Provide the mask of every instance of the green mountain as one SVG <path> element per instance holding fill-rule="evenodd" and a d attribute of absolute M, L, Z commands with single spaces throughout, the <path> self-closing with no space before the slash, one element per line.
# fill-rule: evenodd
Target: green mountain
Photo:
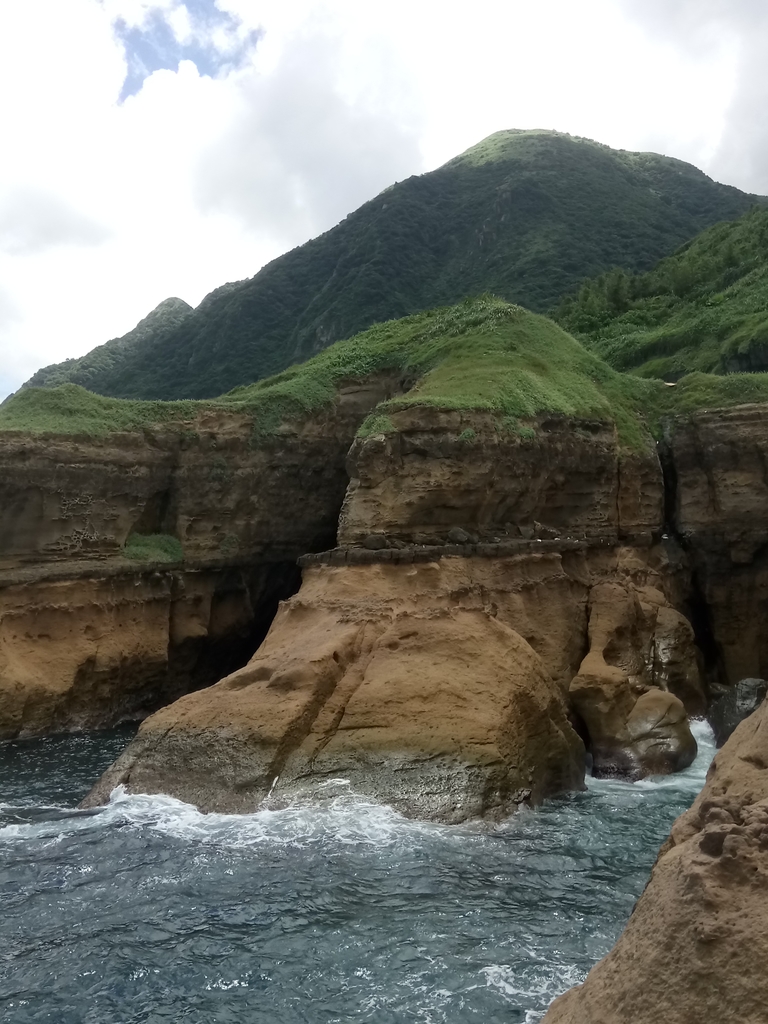
<path fill-rule="evenodd" d="M 557 320 L 615 368 L 648 377 L 659 377 L 672 382 L 693 371 L 718 374 L 768 370 L 768 208 L 756 207 L 735 222 L 719 224 L 707 230 L 646 273 L 634 276 L 617 269 L 584 283 L 578 293 L 563 300 L 557 312 Z"/>
<path fill-rule="evenodd" d="M 164 300 L 125 335 L 109 341 L 82 357 L 70 359 L 38 370 L 24 387 L 55 387 L 62 383 L 73 382 L 99 393 L 102 389 L 102 378 L 104 371 L 128 361 L 137 349 L 141 351 L 142 342 L 146 347 L 161 344 L 193 311 L 193 307 L 179 298 L 172 297 Z"/>
<path fill-rule="evenodd" d="M 495 134 L 433 172 L 393 185 L 326 233 L 268 264 L 254 278 L 217 289 L 173 329 L 129 345 L 111 341 L 66 367 L 56 366 L 39 371 L 30 383 L 46 385 L 66 379 L 103 394 L 131 398 L 204 398 L 267 376 L 371 325 L 488 291 L 537 311 L 547 310 L 584 278 L 618 265 L 633 272 L 644 269 L 707 226 L 744 213 L 756 198 L 715 182 L 689 164 L 656 155 L 617 151 L 591 141 L 546 131 L 506 131 Z"/>

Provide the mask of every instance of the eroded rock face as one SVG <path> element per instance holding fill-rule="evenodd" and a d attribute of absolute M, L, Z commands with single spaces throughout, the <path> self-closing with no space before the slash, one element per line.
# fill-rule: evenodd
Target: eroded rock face
<path fill-rule="evenodd" d="M 0 738 L 70 729 L 105 727 L 125 718 L 140 718 L 183 693 L 210 684 L 244 663 L 264 636 L 278 600 L 296 591 L 300 575 L 294 561 L 304 552 L 334 543 L 337 519 L 347 481 L 343 460 L 358 425 L 371 407 L 397 389 L 397 382 L 383 376 L 342 384 L 333 404 L 300 422 L 285 422 L 269 437 L 257 436 L 255 423 L 240 413 L 205 410 L 185 424 L 97 438 L 10 433 L 0 436 Z M 184 563 L 170 572 L 159 564 L 149 566 L 123 557 L 123 545 L 130 534 L 171 534 L 183 543 Z"/>
<path fill-rule="evenodd" d="M 300 593 L 282 607 L 264 644 L 248 666 L 207 690 L 184 698 L 146 721 L 133 744 L 99 784 L 89 801 L 103 800 L 119 782 L 136 791 L 169 792 L 206 810 L 249 811 L 269 800 L 272 807 L 341 775 L 354 789 L 418 817 L 451 821 L 508 814 L 517 804 L 583 785 L 584 747 L 568 720 L 565 693 L 534 648 L 510 624 L 511 615 L 492 610 L 493 600 L 524 603 L 523 592 L 538 586 L 505 586 L 500 568 L 455 558 L 443 566 L 319 568 L 309 571 Z"/>
<path fill-rule="evenodd" d="M 716 680 L 728 686 L 745 677 L 768 677 L 768 553 L 768 406 L 747 405 L 695 414 L 670 426 L 667 443 L 670 487 L 675 528 L 683 541 L 694 573 L 695 592 L 703 621 L 701 627 L 711 644 Z"/>
<path fill-rule="evenodd" d="M 663 592 L 652 585 L 660 580 L 640 577 L 603 582 L 591 588 L 589 602 L 589 650 L 569 688 L 570 697 L 589 733 L 594 775 L 639 777 L 651 773 L 669 773 L 686 767 L 694 760 L 697 747 L 689 728 L 685 705 L 677 693 L 689 702 L 691 711 L 701 713 L 707 702 L 700 685 L 697 653 L 691 628 L 683 616 L 670 607 Z"/>
<path fill-rule="evenodd" d="M 629 592 L 659 578 L 659 570 L 632 550 L 522 556 L 499 559 L 447 557 L 433 563 L 324 566 L 307 570 L 301 592 L 282 607 L 266 640 L 248 666 L 205 691 L 186 697 L 148 720 L 131 746 L 95 789 L 90 802 L 105 801 L 114 785 L 124 784 L 134 791 L 169 792 L 206 809 L 244 811 L 312 791 L 329 779 L 344 777 L 357 790 L 415 815 L 450 821 L 507 814 L 521 800 L 537 801 L 554 792 L 582 785 L 585 752 L 568 719 L 567 689 L 583 658 L 591 591 L 618 579 Z M 659 699 L 631 717 L 638 695 L 631 696 L 627 737 L 656 770 L 672 770 L 667 748 L 686 722 L 681 703 L 670 694 L 651 687 L 655 678 L 649 668 L 645 688 Z M 643 658 L 643 652 L 624 652 L 624 658 Z"/>
<path fill-rule="evenodd" d="M 503 428 L 490 414 L 450 412 L 424 407 L 403 410 L 390 414 L 396 432 L 355 439 L 348 458 L 350 482 L 339 523 L 339 543 L 353 546 L 376 534 L 406 542 L 453 543 L 457 529 L 468 539 L 503 537 L 583 537 L 611 545 L 620 541 L 648 543 L 663 527 L 663 478 L 656 453 L 622 455 L 614 425 L 556 416 L 533 421 L 527 437 Z"/>
<path fill-rule="evenodd" d="M 706 1021 L 765 1024 L 768 1001 L 768 976 L 762 966 L 768 953 L 768 704 L 764 702 L 761 708 L 739 726 L 714 760 L 704 788 L 691 809 L 678 819 L 656 863 L 650 881 L 615 948 L 589 973 L 585 983 L 556 1000 L 543 1020 L 548 1024 L 696 1024 Z"/>
<path fill-rule="evenodd" d="M 0 435 L 0 568 L 118 556 L 130 533 L 174 535 L 181 541 L 187 562 L 238 564 L 258 557 L 268 560 L 295 559 L 304 552 L 332 546 L 347 482 L 345 458 L 357 428 L 367 411 L 396 388 L 396 382 L 383 377 L 341 386 L 335 404 L 300 422 L 286 422 L 274 436 L 256 437 L 252 420 L 241 414 L 205 411 L 186 426 L 101 437 Z"/>
<path fill-rule="evenodd" d="M 738 681 L 729 691 L 714 702 L 709 711 L 708 717 L 713 729 L 717 746 L 721 747 L 734 731 L 738 724 L 754 712 L 760 705 L 768 692 L 768 681 L 761 679 L 744 679 Z"/>
<path fill-rule="evenodd" d="M 0 740 L 66 730 L 105 728 L 125 719 L 139 719 L 190 690 L 206 686 L 247 660 L 265 633 L 278 600 L 292 593 L 298 585 L 298 572 L 291 564 L 281 564 L 246 570 L 157 571 L 92 569 L 79 575 L 4 574 L 0 581 Z"/>

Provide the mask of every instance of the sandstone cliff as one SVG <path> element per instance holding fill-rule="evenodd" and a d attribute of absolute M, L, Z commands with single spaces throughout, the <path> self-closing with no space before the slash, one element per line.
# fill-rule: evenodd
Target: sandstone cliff
<path fill-rule="evenodd" d="M 0 739 L 70 730 L 103 728 L 124 720 L 141 719 L 185 693 L 209 685 L 247 660 L 266 632 L 279 599 L 289 596 L 298 586 L 298 570 L 289 563 L 230 569 L 189 570 L 84 564 L 78 572 L 65 565 L 57 572 L 6 572 L 0 575 Z"/>
<path fill-rule="evenodd" d="M 187 563 L 230 563 L 263 558 L 294 560 L 305 552 L 332 545 L 347 481 L 345 458 L 359 424 L 371 407 L 392 392 L 396 382 L 386 375 L 341 384 L 334 403 L 312 415 L 284 421 L 277 432 L 261 437 L 252 417 L 236 412 L 202 409 L 188 420 L 103 436 L 31 435 L 18 432 L 0 433 L 0 569 L 22 565 L 119 556 L 130 534 L 171 534 L 181 542 Z"/>
<path fill-rule="evenodd" d="M 534 566 L 549 566 L 546 585 L 522 619 L 504 611 L 505 602 L 477 597 L 478 628 L 491 638 L 502 625 L 522 641 L 508 641 L 509 678 L 518 677 L 566 714 L 588 748 L 594 772 L 634 776 L 682 768 L 696 753 L 687 720 L 747 668 L 752 676 L 761 670 L 763 641 L 757 628 L 738 642 L 733 607 L 746 614 L 735 580 L 760 610 L 766 491 L 762 466 L 768 423 L 762 406 L 670 418 L 662 446 L 653 443 L 638 403 L 659 400 L 663 385 L 619 376 L 545 319 L 490 299 L 379 326 L 276 378 L 209 404 L 139 408 L 68 391 L 60 396 L 67 416 L 134 427 L 93 437 L 2 434 L 0 547 L 10 589 L 24 581 L 28 607 L 53 608 L 45 590 L 52 580 L 132 574 L 120 552 L 130 538 L 168 532 L 183 546 L 183 564 L 140 567 L 161 572 L 275 572 L 299 558 L 307 577 L 298 598 L 277 618 L 261 652 L 276 650 L 301 678 L 298 720 L 306 725 L 331 692 L 346 693 L 345 675 L 315 671 L 311 648 L 293 647 L 295 610 L 310 592 L 317 620 L 339 602 L 344 614 L 326 620 L 329 642 L 347 650 L 347 630 L 387 630 L 408 609 L 411 575 L 436 564 L 435 584 L 420 595 L 426 622 L 449 612 L 457 636 L 468 632 L 450 564 L 456 558 L 472 593 L 497 593 L 486 579 L 489 563 L 503 572 L 502 592 L 523 592 Z M 278 779 L 274 793 L 323 778 L 322 759 L 293 723 L 292 698 L 261 683 L 250 692 L 247 735 L 258 735 L 263 750 L 254 763 L 247 739 L 243 806 L 256 804 Z M 61 601 L 44 664 L 63 667 L 51 691 L 74 694 L 93 657 L 136 695 L 134 713 L 141 716 L 149 705 L 128 666 L 158 663 L 159 638 L 147 639 L 146 659 L 127 641 L 128 659 L 120 660 L 120 614 L 100 633 L 101 653 L 67 635 L 67 601 Z M 487 740 L 508 781 L 486 800 L 473 782 L 457 813 L 496 813 L 511 792 L 543 793 L 573 774 L 568 742 L 556 773 L 539 764 L 530 786 L 517 783 L 532 752 L 501 754 L 502 739 L 491 730 Z M 35 631 L 14 632 L 14 595 L 10 594 L 4 676 L 7 720 L 39 729 L 66 727 L 66 713 L 20 710 L 31 683 L 25 665 Z M 179 793 L 187 784 L 168 753 L 176 739 L 202 765 L 228 730 L 223 712 L 216 730 L 186 730 L 170 708 L 168 737 L 146 780 Z M 56 393 L 27 391 L 4 422 L 22 422 L 30 410 L 61 417 Z M 388 611 L 351 585 L 358 568 L 375 584 L 387 568 Z M 367 759 L 365 729 L 358 728 L 347 764 L 363 788 L 375 789 L 353 765 Z M 224 702 L 230 684 L 182 703 L 193 722 L 207 701 Z M 212 780 L 200 798 L 209 807 L 230 800 L 225 777 Z M 137 785 L 148 753 L 141 736 L 133 749 L 129 785 Z M 269 615 L 257 600 L 249 632 L 251 647 Z M 390 733 L 383 756 L 391 765 L 396 734 L 410 735 L 406 715 Z M 311 573 L 339 569 L 319 598 Z M 456 717 L 436 691 L 429 699 L 434 715 Z M 348 659 L 356 674 L 368 648 L 352 646 Z M 440 756 L 453 759 L 464 742 L 453 738 Z M 494 663 L 487 666 L 488 685 L 503 686 Z M 472 746 L 476 771 L 488 775 L 477 748 Z M 727 442 L 715 443 L 718 423 L 727 425 Z M 435 797 L 434 814 L 452 813 Z M 21 581 L 26 565 L 41 575 Z M 324 758 L 342 741 L 330 738 Z M 219 678 L 234 666 L 221 660 Z M 93 609 L 104 603 L 96 586 Z"/>
<path fill-rule="evenodd" d="M 516 803 L 581 785 L 585 758 L 574 725 L 589 743 L 597 770 L 635 775 L 684 767 L 696 753 L 685 712 L 705 707 L 692 628 L 673 604 L 686 579 L 653 538 L 662 532 L 662 472 L 654 451 L 624 459 L 614 428 L 561 417 L 533 422 L 531 436 L 497 429 L 488 416 L 475 415 L 471 442 L 466 442 L 467 418 L 458 413 L 394 413 L 392 431 L 356 440 L 350 455 L 351 479 L 341 518 L 339 549 L 305 560 L 303 588 L 280 611 L 264 643 L 248 666 L 203 693 L 192 694 L 146 721 L 135 741 L 91 795 L 90 802 L 104 800 L 114 786 L 171 793 L 208 809 L 252 810 L 268 799 L 273 804 L 341 775 L 357 789 L 416 815 L 450 820 L 507 813 Z"/>
<path fill-rule="evenodd" d="M 704 788 L 691 809 L 679 818 L 658 858 L 649 882 L 616 946 L 589 974 L 585 983 L 556 1000 L 543 1020 L 548 1024 L 656 1024 L 660 1019 L 671 1024 L 699 1024 L 704 1021 L 740 1024 L 765 1024 L 768 1001 L 768 979 L 763 968 L 768 949 L 768 702 L 740 725 L 714 760 Z"/>
<path fill-rule="evenodd" d="M 744 677 L 768 677 L 768 553 L 768 405 L 744 405 L 733 408 L 698 412 L 676 420 L 667 431 L 668 496 L 671 521 L 686 550 L 693 573 L 694 592 L 701 624 L 702 641 L 713 663 L 712 679 L 727 686 Z"/>
<path fill-rule="evenodd" d="M 257 437 L 252 419 L 236 413 L 202 410 L 186 422 L 103 436 L 0 434 L 0 738 L 78 728 L 105 727 L 127 718 L 141 718 L 185 693 L 214 682 L 246 662 L 265 634 L 279 601 L 299 587 L 298 555 L 332 544 L 346 484 L 345 457 L 358 425 L 372 406 L 390 393 L 393 381 L 385 375 L 341 384 L 335 402 L 316 415 L 285 421 L 276 434 Z M 184 560 L 175 565 L 128 560 L 123 546 L 133 535 L 169 534 L 181 542 Z"/>
<path fill-rule="evenodd" d="M 631 680 L 621 666 L 605 666 L 621 696 L 594 713 L 595 720 L 608 722 L 634 774 L 680 766 L 659 763 L 659 746 L 675 752 L 683 764 L 692 743 L 681 700 L 657 687 L 666 684 L 663 664 L 648 655 L 659 639 L 653 628 L 660 609 L 671 611 L 660 589 L 664 566 L 661 553 L 613 549 L 486 558 L 448 555 L 437 560 L 308 568 L 299 594 L 283 604 L 263 645 L 247 666 L 207 690 L 187 696 L 145 722 L 136 739 L 94 790 L 88 803 L 103 801 L 118 783 L 135 792 L 167 792 L 207 809 L 246 811 L 317 791 L 318 785 L 337 776 L 347 779 L 354 789 L 417 816 L 453 821 L 472 816 L 499 817 L 522 801 L 536 802 L 553 793 L 582 786 L 585 750 L 569 718 L 569 684 L 583 664 L 592 593 L 610 585 L 648 617 L 649 630 L 624 639 L 614 652 L 644 666 Z M 637 727 L 648 694 L 657 693 L 665 708 L 680 708 L 676 728 L 658 718 Z M 690 637 L 684 633 L 684 647 L 670 649 L 681 661 L 690 656 Z"/>
<path fill-rule="evenodd" d="M 532 418 L 525 427 L 500 428 L 498 418 L 489 413 L 448 411 L 422 405 L 389 413 L 390 431 L 356 439 L 348 456 L 349 484 L 339 524 L 339 543 L 350 547 L 377 533 L 393 539 L 428 544 L 451 542 L 450 531 L 458 527 L 476 539 L 527 538 L 574 538 L 607 544 L 623 542 L 649 544 L 654 535 L 659 536 L 663 525 L 664 485 L 658 457 L 650 446 L 645 452 L 629 453 L 622 449 L 615 425 L 610 421 L 555 415 Z"/>

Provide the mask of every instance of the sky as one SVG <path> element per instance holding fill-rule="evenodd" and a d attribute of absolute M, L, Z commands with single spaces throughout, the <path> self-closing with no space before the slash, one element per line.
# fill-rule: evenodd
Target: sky
<path fill-rule="evenodd" d="M 215 286 L 254 275 L 263 264 L 330 227 L 393 182 L 434 168 L 493 132 L 508 128 L 552 128 L 626 149 L 651 150 L 690 161 L 718 180 L 768 195 L 768 4 L 763 0 L 459 0 L 99 0 L 16 0 L 0 8 L 0 401 L 41 366 L 76 356 L 130 329 L 165 297 L 178 296 L 195 306 Z"/>

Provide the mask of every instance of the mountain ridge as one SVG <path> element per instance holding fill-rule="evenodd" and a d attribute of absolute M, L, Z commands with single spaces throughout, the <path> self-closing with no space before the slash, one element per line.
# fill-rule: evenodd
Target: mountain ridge
<path fill-rule="evenodd" d="M 447 305 L 486 291 L 539 312 L 549 309 L 584 278 L 618 265 L 633 271 L 651 268 L 654 262 L 711 224 L 744 213 L 758 198 L 712 181 L 700 170 L 673 158 L 613 150 L 602 144 L 542 130 L 497 132 L 433 171 L 390 186 L 325 233 L 269 263 L 252 278 L 219 287 L 170 329 L 127 344 L 108 343 L 80 358 L 75 367 L 60 364 L 40 371 L 27 383 L 46 386 L 69 380 L 111 397 L 172 399 L 211 397 L 272 374 L 376 323 Z"/>

